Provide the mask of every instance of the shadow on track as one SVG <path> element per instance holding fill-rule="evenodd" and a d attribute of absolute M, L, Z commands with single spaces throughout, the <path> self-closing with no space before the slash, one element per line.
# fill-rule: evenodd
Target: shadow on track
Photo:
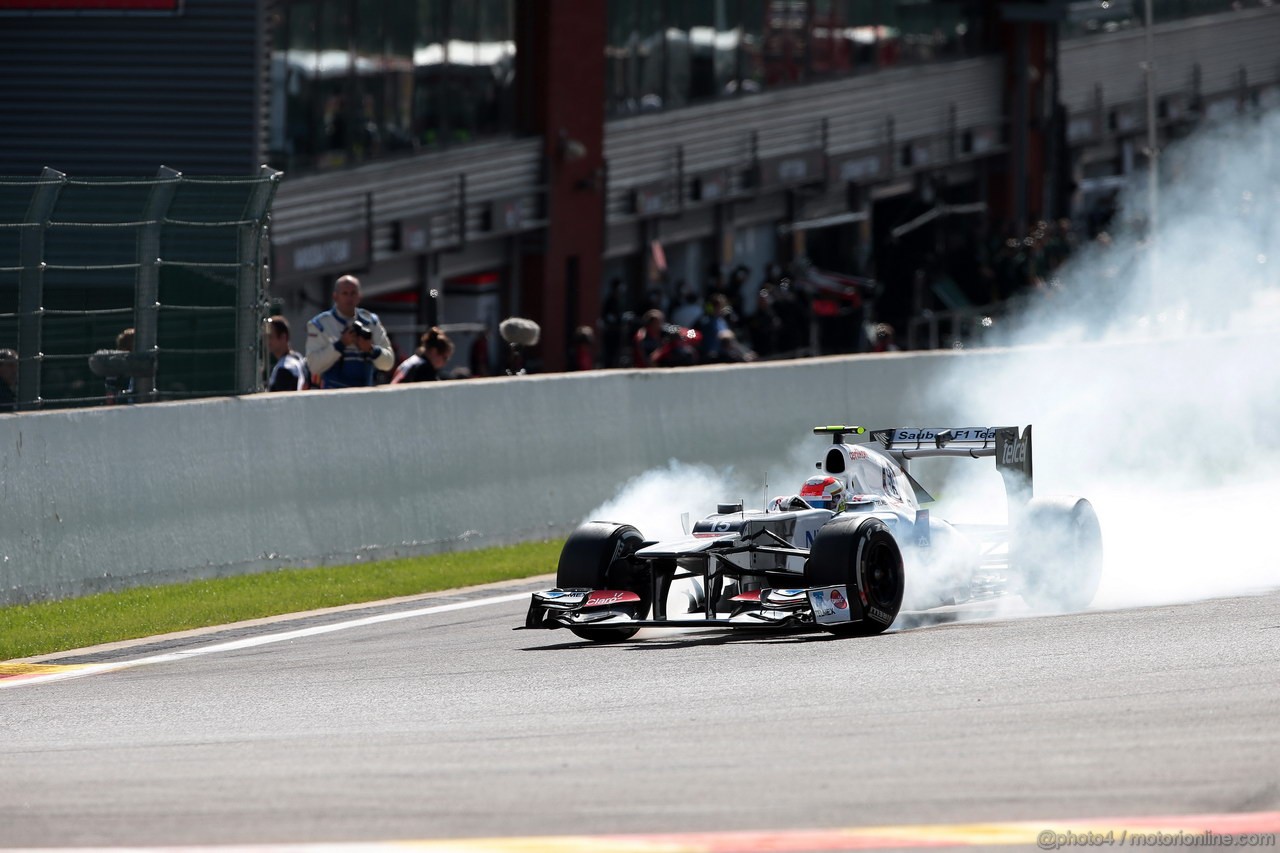
<path fill-rule="evenodd" d="M 583 649 L 596 647 L 623 648 L 634 651 L 687 648 L 739 644 L 790 644 L 820 642 L 872 642 L 878 640 L 877 636 L 852 639 L 840 638 L 817 629 L 765 630 L 740 629 L 698 630 L 675 633 L 678 629 L 667 629 L 673 632 L 661 635 L 635 638 L 619 642 L 604 644 L 582 640 L 538 646 L 525 647 L 520 651 L 531 651 Z M 886 637 L 896 633 L 895 629 L 878 636 Z M 645 630 L 664 631 L 659 628 Z"/>
<path fill-rule="evenodd" d="M 870 642 L 899 633 L 974 624 L 1007 615 L 995 609 L 986 608 L 970 609 L 955 610 L 907 611 L 901 613 L 890 630 L 881 635 L 857 638 L 840 638 L 816 629 L 770 629 L 754 630 L 747 628 L 693 629 L 673 629 L 651 628 L 644 630 L 664 633 L 605 644 L 576 639 L 572 641 L 524 647 L 521 651 L 569 650 L 600 647 L 625 648 L 629 650 L 662 649 L 675 649 L 744 643 L 757 644 L 764 643 L 773 644 L 839 641 L 861 643 Z"/>
<path fill-rule="evenodd" d="M 635 651 L 713 646 L 743 643 L 761 644 L 803 643 L 838 639 L 831 635 L 818 632 L 777 632 L 769 633 L 736 629 L 724 629 L 715 632 L 709 631 L 692 634 L 687 633 L 627 640 L 613 643 L 599 643 L 583 640 L 522 648 L 521 651 L 538 651 L 601 648 L 625 649 Z"/>

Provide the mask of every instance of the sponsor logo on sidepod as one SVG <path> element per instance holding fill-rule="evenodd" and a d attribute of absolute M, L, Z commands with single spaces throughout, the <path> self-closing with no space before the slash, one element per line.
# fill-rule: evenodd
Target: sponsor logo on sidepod
<path fill-rule="evenodd" d="M 838 610 L 846 610 L 848 607 L 847 599 L 837 590 L 832 590 L 830 593 L 831 602 Z"/>

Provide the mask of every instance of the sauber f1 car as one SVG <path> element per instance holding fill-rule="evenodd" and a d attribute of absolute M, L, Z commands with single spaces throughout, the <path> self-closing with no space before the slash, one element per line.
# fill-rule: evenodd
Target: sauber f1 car
<path fill-rule="evenodd" d="M 1033 497 L 1031 426 L 944 429 L 902 428 L 870 431 L 858 426 L 826 426 L 813 429 L 834 439 L 799 495 L 774 497 L 764 510 L 746 510 L 740 503 L 719 505 L 717 513 L 695 523 L 682 539 L 650 542 L 632 525 L 594 520 L 581 526 L 567 540 L 560 555 L 555 589 L 533 594 L 524 629 L 567 629 L 590 642 L 618 642 L 647 627 L 705 627 L 811 629 L 848 637 L 877 635 L 891 626 L 902 609 L 918 610 L 1017 594 L 1035 611 L 1068 611 L 1086 608 L 1097 590 L 1103 563 L 1099 521 L 1089 501 L 1076 497 Z M 934 500 L 908 471 L 911 460 L 928 457 L 993 458 L 1008 497 L 1009 519 L 1006 525 L 961 525 L 935 518 L 919 505 Z M 870 440 L 845 442 L 846 436 L 865 436 Z"/>

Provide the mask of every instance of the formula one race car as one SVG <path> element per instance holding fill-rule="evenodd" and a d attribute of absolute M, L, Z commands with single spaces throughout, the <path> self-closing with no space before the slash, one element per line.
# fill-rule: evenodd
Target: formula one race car
<path fill-rule="evenodd" d="M 626 640 L 643 627 L 807 628 L 844 636 L 881 634 L 894 622 L 909 594 L 908 609 L 924 609 L 1018 593 L 1034 610 L 1064 612 L 1086 608 L 1097 590 L 1102 566 L 1101 530 L 1091 503 L 1080 497 L 1033 497 L 1031 427 L 934 429 L 906 428 L 871 431 L 869 442 L 845 443 L 845 436 L 868 433 L 859 426 L 826 426 L 813 429 L 834 439 L 799 495 L 774 497 L 763 512 L 725 503 L 676 541 L 648 541 L 633 525 L 595 520 L 582 525 L 568 538 L 559 558 L 556 589 L 534 593 L 524 627 L 534 629 L 569 628 L 576 636 L 599 643 Z M 953 525 L 931 516 L 919 503 L 934 500 L 908 472 L 910 460 L 925 457 L 994 457 L 1009 501 L 1008 525 Z M 686 606 L 680 614 L 669 613 L 672 600 Z"/>

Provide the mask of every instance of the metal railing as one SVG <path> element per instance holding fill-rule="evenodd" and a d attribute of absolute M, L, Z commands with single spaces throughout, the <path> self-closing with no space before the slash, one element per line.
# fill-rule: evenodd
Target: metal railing
<path fill-rule="evenodd" d="M 269 211 L 282 174 L 266 167 L 249 177 L 189 177 L 163 166 L 153 179 L 73 178 L 47 167 L 37 179 L 0 178 L 0 349 L 16 349 L 18 360 L 16 396 L 18 410 L 250 393 L 262 389 L 262 331 L 266 308 Z M 131 328 L 134 359 L 119 358 L 118 335 Z"/>

